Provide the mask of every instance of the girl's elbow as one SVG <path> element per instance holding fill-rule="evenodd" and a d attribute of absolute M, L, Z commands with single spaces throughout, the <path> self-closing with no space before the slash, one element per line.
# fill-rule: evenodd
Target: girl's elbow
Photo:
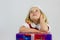
<path fill-rule="evenodd" d="M 47 32 L 50 31 L 46 28 L 40 30 L 43 32 Z"/>
<path fill-rule="evenodd" d="M 24 27 L 22 26 L 21 28 L 20 26 L 19 33 L 24 31 Z"/>

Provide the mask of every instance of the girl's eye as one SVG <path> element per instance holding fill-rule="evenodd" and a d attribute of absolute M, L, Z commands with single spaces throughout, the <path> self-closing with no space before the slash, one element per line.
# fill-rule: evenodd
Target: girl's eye
<path fill-rule="evenodd" d="M 38 12 L 38 10 L 35 11 Z"/>

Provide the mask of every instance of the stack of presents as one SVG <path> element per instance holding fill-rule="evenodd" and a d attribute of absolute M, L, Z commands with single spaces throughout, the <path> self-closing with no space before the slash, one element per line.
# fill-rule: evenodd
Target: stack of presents
<path fill-rule="evenodd" d="M 36 33 L 17 33 L 16 36 L 16 40 L 52 40 L 52 35 L 50 33 L 46 34 Z"/>

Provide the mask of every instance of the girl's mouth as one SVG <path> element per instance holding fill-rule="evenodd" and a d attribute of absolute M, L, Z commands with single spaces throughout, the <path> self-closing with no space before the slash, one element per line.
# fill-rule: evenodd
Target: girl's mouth
<path fill-rule="evenodd" d="M 33 16 L 38 16 L 35 14 L 33 14 Z"/>

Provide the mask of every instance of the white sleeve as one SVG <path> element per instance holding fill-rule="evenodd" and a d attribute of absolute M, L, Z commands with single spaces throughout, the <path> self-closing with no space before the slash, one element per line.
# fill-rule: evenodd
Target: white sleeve
<path fill-rule="evenodd" d="M 28 24 L 26 23 L 25 23 L 21 25 L 25 26 L 23 27 L 30 28 Z"/>
<path fill-rule="evenodd" d="M 51 32 L 51 27 L 48 23 L 47 25 L 49 28 L 49 32 Z"/>
<path fill-rule="evenodd" d="M 40 24 L 37 28 L 40 30 L 41 28 Z"/>

